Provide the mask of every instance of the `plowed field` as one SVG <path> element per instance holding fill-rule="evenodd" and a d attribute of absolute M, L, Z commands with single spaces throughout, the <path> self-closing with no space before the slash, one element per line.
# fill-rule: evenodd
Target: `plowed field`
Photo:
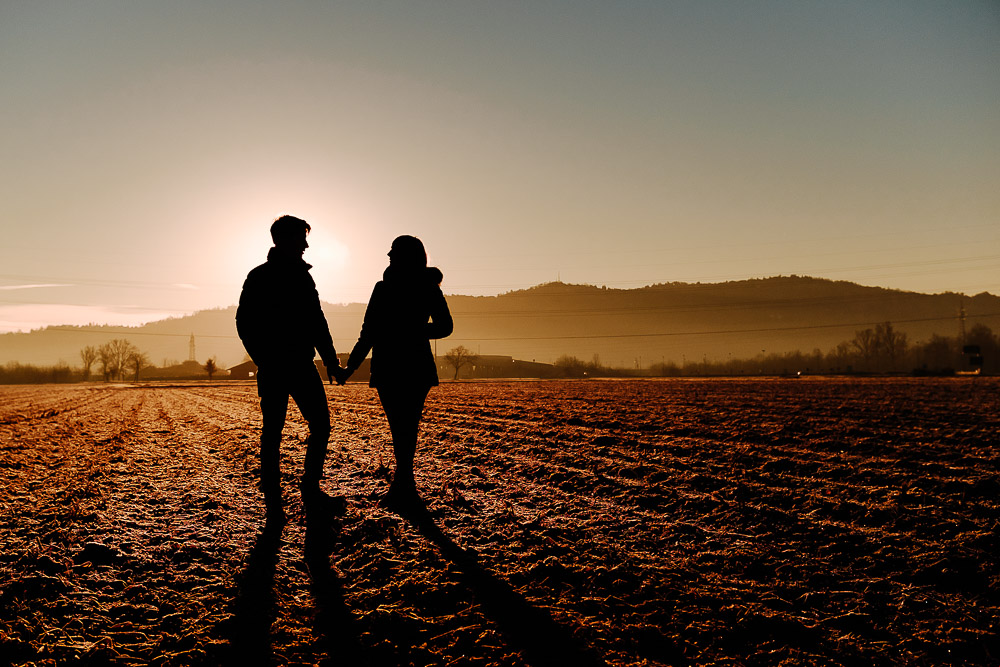
<path fill-rule="evenodd" d="M 323 489 L 347 499 L 347 513 L 304 513 L 296 484 L 304 453 L 305 425 L 292 407 L 282 450 L 288 523 L 265 524 L 262 498 L 256 487 L 259 408 L 252 384 L 0 387 L 0 664 L 144 664 L 545 665 L 757 665 L 800 664 L 955 665 L 1000 663 L 998 536 L 1000 532 L 1000 382 L 993 379 L 802 379 L 778 380 L 625 381 L 446 383 L 430 393 L 418 452 L 417 477 L 429 513 L 407 519 L 377 505 L 392 468 L 391 442 L 374 390 L 359 384 L 327 388 L 334 421 Z"/>

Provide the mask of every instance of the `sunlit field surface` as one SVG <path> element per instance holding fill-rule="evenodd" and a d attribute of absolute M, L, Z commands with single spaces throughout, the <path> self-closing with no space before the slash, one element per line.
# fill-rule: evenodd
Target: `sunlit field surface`
<path fill-rule="evenodd" d="M 324 490 L 348 498 L 346 515 L 310 513 L 308 530 L 296 485 L 304 453 L 305 424 L 292 407 L 282 450 L 288 524 L 265 528 L 262 498 L 256 487 L 259 409 L 253 384 L 0 387 L 0 664 L 245 664 L 530 665 L 606 663 L 613 665 L 999 664 L 998 581 L 1000 382 L 992 378 L 779 380 L 625 381 L 447 383 L 430 393 L 418 452 L 417 477 L 430 517 L 405 519 L 377 505 L 392 469 L 391 443 L 375 392 L 362 384 L 327 388 L 334 413 Z"/>

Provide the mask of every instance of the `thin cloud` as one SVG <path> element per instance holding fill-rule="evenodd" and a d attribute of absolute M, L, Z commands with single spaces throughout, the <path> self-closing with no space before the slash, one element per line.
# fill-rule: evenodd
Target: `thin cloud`
<path fill-rule="evenodd" d="M 25 304 L 12 306 L 0 306 L 0 333 L 26 332 L 50 326 L 66 325 L 71 326 L 101 325 L 118 326 L 140 326 L 147 323 L 187 313 L 164 310 L 156 310 L 139 306 L 85 306 L 66 304 Z"/>
<path fill-rule="evenodd" d="M 25 284 L 23 285 L 8 285 L 0 286 L 0 290 L 13 290 L 32 289 L 43 288 L 66 287 L 70 287 L 73 285 L 65 284 Z"/>

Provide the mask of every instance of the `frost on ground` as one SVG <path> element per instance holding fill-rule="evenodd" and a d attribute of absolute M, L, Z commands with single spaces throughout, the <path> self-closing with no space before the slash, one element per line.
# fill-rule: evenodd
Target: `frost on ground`
<path fill-rule="evenodd" d="M 282 456 L 288 524 L 267 526 L 256 485 L 259 414 L 255 388 L 250 384 L 0 387 L 0 664 L 223 664 L 556 665 L 997 664 L 1000 659 L 998 585 L 1000 381 L 988 378 L 445 383 L 430 394 L 418 454 L 418 482 L 429 512 L 406 519 L 377 506 L 392 471 L 391 443 L 374 391 L 363 385 L 327 388 L 335 419 L 324 488 L 347 499 L 347 514 L 305 513 L 296 488 L 307 430 L 293 407 Z"/>

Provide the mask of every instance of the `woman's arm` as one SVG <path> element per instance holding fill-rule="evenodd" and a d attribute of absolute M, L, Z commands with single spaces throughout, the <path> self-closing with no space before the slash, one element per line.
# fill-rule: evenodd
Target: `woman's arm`
<path fill-rule="evenodd" d="M 433 292 L 430 316 L 431 321 L 426 326 L 427 339 L 435 339 L 447 337 L 453 332 L 453 320 L 445 298 L 440 288 L 435 288 Z"/>
<path fill-rule="evenodd" d="M 350 355 L 347 365 L 347 373 L 352 373 L 359 367 L 373 347 L 378 329 L 379 304 L 382 282 L 377 282 L 374 288 L 368 304 L 359 337 Z"/>

